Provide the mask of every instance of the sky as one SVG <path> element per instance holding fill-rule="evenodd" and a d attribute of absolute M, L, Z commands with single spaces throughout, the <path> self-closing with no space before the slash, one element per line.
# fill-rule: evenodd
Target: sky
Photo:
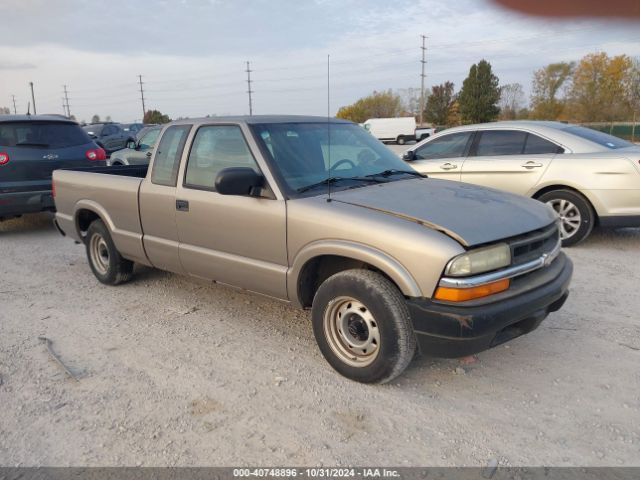
<path fill-rule="evenodd" d="M 146 109 L 158 109 L 173 118 L 249 113 L 246 62 L 250 62 L 254 114 L 327 114 L 327 59 L 329 55 L 330 114 L 375 90 L 420 88 L 421 35 L 426 35 L 426 89 L 450 79 L 458 90 L 472 65 L 482 59 L 489 60 L 501 84 L 520 82 L 528 94 L 533 71 L 551 62 L 578 60 L 588 53 L 603 51 L 611 55 L 640 56 L 640 29 L 638 23 L 616 20 L 535 18 L 508 11 L 487 0 L 159 0 L 98 2 L 94 0 L 1 0 L 0 11 L 3 27 L 0 49 L 0 105 L 13 109 L 12 94 L 16 97 L 17 113 L 25 113 L 30 99 L 29 81 L 34 83 L 37 113 L 63 113 L 63 85 L 67 86 L 71 113 L 79 120 L 89 121 L 94 114 L 122 122 L 140 121 L 142 113 L 138 75 L 142 75 Z"/>

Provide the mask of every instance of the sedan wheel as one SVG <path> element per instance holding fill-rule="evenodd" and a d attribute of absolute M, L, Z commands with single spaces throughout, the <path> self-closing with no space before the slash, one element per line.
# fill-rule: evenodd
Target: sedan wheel
<path fill-rule="evenodd" d="M 554 199 L 547 202 L 558 214 L 560 218 L 560 234 L 562 241 L 570 238 L 577 233 L 580 227 L 582 218 L 578 207 L 569 201 L 564 199 Z"/>
<path fill-rule="evenodd" d="M 589 201 L 582 195 L 578 192 L 571 190 L 560 189 L 545 193 L 536 199 L 547 204 L 555 211 L 559 218 L 559 229 L 562 246 L 566 247 L 574 245 L 585 239 L 591 232 L 596 222 L 596 215 Z"/>

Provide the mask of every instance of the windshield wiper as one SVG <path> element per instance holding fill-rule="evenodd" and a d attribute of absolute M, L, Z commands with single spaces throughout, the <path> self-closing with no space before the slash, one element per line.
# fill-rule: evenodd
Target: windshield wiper
<path fill-rule="evenodd" d="M 30 146 L 45 147 L 49 147 L 49 144 L 45 143 L 29 142 L 19 142 L 21 143 L 16 143 L 16 146 Z"/>
<path fill-rule="evenodd" d="M 389 169 L 384 171 L 372 174 L 366 175 L 366 177 L 389 177 L 393 175 L 398 175 L 405 174 L 419 177 L 423 178 L 427 178 L 427 176 L 416 171 L 412 170 L 407 170 Z"/>
<path fill-rule="evenodd" d="M 382 183 L 387 181 L 375 178 L 371 178 L 372 177 L 368 176 L 363 177 L 330 177 L 321 181 L 308 185 L 301 187 L 296 190 L 299 194 L 315 188 L 326 185 L 333 184 L 339 181 L 348 180 L 363 182 L 372 183 Z"/>

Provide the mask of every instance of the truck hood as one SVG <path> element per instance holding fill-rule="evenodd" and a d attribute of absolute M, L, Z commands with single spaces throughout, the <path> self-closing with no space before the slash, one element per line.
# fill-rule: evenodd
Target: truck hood
<path fill-rule="evenodd" d="M 423 178 L 396 181 L 332 193 L 332 201 L 348 204 L 407 219 L 442 232 L 458 241 L 462 246 L 471 247 L 512 237 L 548 226 L 555 220 L 555 214 L 552 209 L 535 200 L 501 191 L 453 181 Z"/>

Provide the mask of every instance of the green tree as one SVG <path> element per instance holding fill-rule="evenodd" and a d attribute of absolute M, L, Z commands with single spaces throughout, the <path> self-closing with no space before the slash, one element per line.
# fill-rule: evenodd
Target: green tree
<path fill-rule="evenodd" d="M 523 86 L 519 83 L 510 83 L 500 87 L 500 98 L 499 102 L 500 112 L 500 120 L 514 120 L 518 118 L 519 112 L 522 109 L 524 101 L 524 95 Z"/>
<path fill-rule="evenodd" d="M 351 105 L 341 107 L 337 112 L 336 117 L 353 121 L 359 123 L 361 123 L 371 118 L 382 118 L 399 116 L 403 111 L 402 101 L 399 95 L 395 94 L 390 90 L 383 92 L 378 92 L 374 91 L 371 95 L 360 99 Z"/>
<path fill-rule="evenodd" d="M 463 123 L 481 123 L 494 120 L 501 111 L 497 105 L 500 98 L 499 79 L 492 72 L 490 63 L 485 60 L 481 60 L 478 64 L 473 64 L 470 69 L 468 77 L 464 80 L 462 88 L 458 97 L 459 109 Z"/>
<path fill-rule="evenodd" d="M 106 122 L 110 122 L 112 121 L 111 116 L 108 115 L 105 120 Z"/>
<path fill-rule="evenodd" d="M 96 114 L 94 115 L 93 115 L 91 119 L 91 123 L 100 123 L 100 116 Z"/>
<path fill-rule="evenodd" d="M 568 88 L 571 81 L 575 66 L 574 62 L 560 62 L 553 63 L 535 71 L 532 83 L 531 108 L 530 114 L 532 119 L 551 120 L 555 120 L 563 118 L 566 102 L 563 98 L 559 98 L 559 94 Z"/>
<path fill-rule="evenodd" d="M 575 70 L 572 84 L 569 94 L 571 118 L 578 122 L 588 122 L 626 120 L 631 114 L 628 101 L 630 80 L 633 70 L 633 65 L 631 59 L 625 55 L 610 57 L 603 52 L 586 55 L 582 58 Z"/>
<path fill-rule="evenodd" d="M 157 110 L 148 110 L 145 114 L 143 119 L 143 123 L 152 124 L 162 124 L 167 123 L 171 121 L 170 117 L 168 115 L 164 114 Z"/>
<path fill-rule="evenodd" d="M 0 107 L 0 114 L 5 114 L 7 115 L 11 113 L 10 109 L 7 107 Z"/>
<path fill-rule="evenodd" d="M 448 81 L 443 84 L 437 85 L 432 87 L 431 92 L 428 96 L 426 102 L 424 115 L 427 120 L 435 125 L 449 125 L 449 119 L 455 99 L 453 82 Z"/>

